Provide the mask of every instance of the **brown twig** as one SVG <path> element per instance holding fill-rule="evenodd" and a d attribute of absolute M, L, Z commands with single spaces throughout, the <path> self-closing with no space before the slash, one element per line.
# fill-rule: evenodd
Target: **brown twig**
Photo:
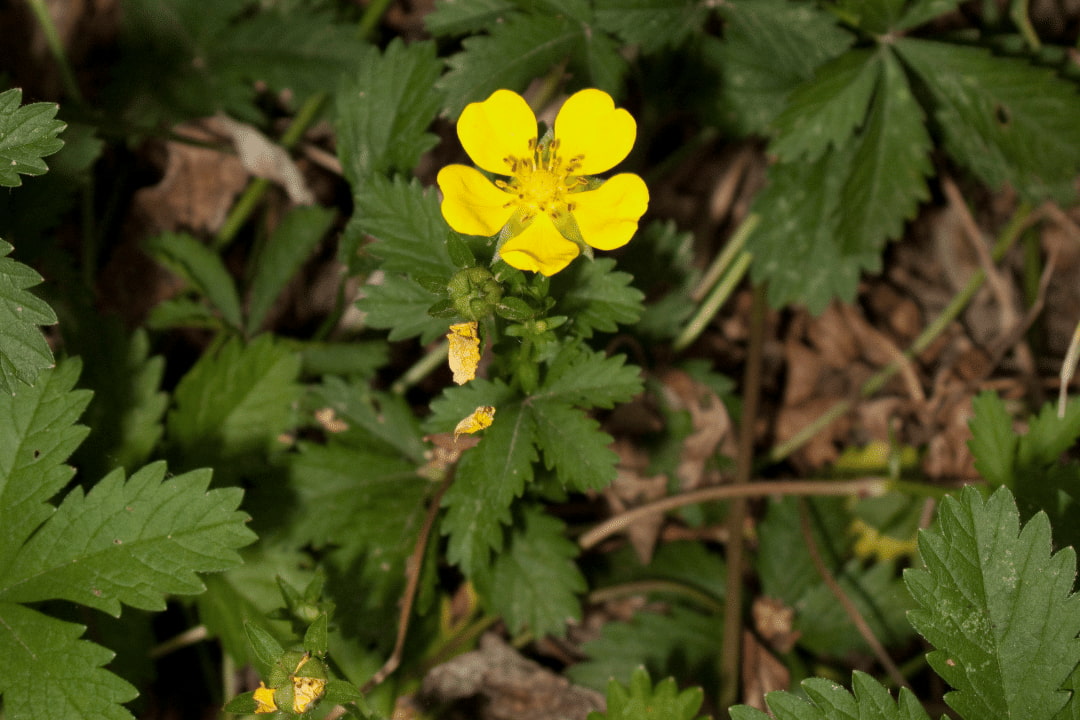
<path fill-rule="evenodd" d="M 709 487 L 667 497 L 652 503 L 632 508 L 599 524 L 579 537 L 578 544 L 584 550 L 590 549 L 605 539 L 625 530 L 629 525 L 641 518 L 695 504 L 741 498 L 794 495 L 799 496 L 875 496 L 883 494 L 889 490 L 890 482 L 887 478 L 869 477 L 850 481 L 824 481 L 802 480 L 780 481 L 759 481 L 738 485 L 733 484 Z"/>
<path fill-rule="evenodd" d="M 910 687 L 906 679 L 895 664 L 858 609 L 840 586 L 832 572 L 825 565 L 812 533 L 809 514 L 805 500 L 799 498 L 800 529 L 809 554 L 817 572 L 841 605 L 847 615 L 895 684 L 899 687 Z"/>
<path fill-rule="evenodd" d="M 399 615 L 397 635 L 392 653 L 384 664 L 365 684 L 361 690 L 365 695 L 382 682 L 395 671 L 400 663 L 413 605 L 418 590 L 423 558 L 429 537 L 441 504 L 441 499 L 453 480 L 454 470 L 451 466 L 431 501 L 413 551 L 406 563 L 406 572 L 407 582 Z"/>
<path fill-rule="evenodd" d="M 742 602 L 744 551 L 744 526 L 747 515 L 747 502 L 744 496 L 731 501 L 727 520 L 729 539 L 726 549 L 727 573 L 725 595 L 725 610 L 722 631 L 718 703 L 722 709 L 736 703 L 739 694 L 742 623 Z M 766 287 L 760 284 L 754 290 L 750 321 L 750 333 L 743 385 L 743 409 L 741 417 L 734 486 L 739 487 L 749 485 L 753 473 L 755 429 L 761 388 L 766 309 Z"/>

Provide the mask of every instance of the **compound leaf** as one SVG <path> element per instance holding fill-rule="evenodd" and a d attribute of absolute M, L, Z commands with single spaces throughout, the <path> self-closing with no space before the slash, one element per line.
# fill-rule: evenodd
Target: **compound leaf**
<path fill-rule="evenodd" d="M 940 127 L 946 150 L 980 180 L 995 189 L 1007 183 L 1031 201 L 1058 196 L 1069 202 L 1075 199 L 1074 180 L 1080 168 L 1080 124 L 1073 121 L 1080 113 L 1080 97 L 1074 84 L 1058 79 L 1052 71 L 1034 66 L 1022 60 L 994 56 L 982 49 L 904 37 L 894 45 L 898 53 L 916 72 L 933 97 L 933 114 Z"/>
<path fill-rule="evenodd" d="M 104 720 L 132 720 L 134 716 L 120 705 L 137 697 L 136 688 L 102 667 L 114 657 L 113 651 L 81 638 L 86 626 L 62 621 L 15 603 L 0 602 L 0 693 L 3 697 L 5 712 L 9 717 L 43 718 L 49 717 L 78 718 L 100 718 Z"/>
<path fill-rule="evenodd" d="M 252 542 L 256 536 L 246 527 L 247 515 L 237 510 L 243 492 L 236 487 L 207 491 L 211 474 L 209 470 L 194 471 L 165 481 L 166 465 L 160 461 L 139 470 L 126 481 L 120 468 L 107 476 L 85 494 L 79 487 L 69 493 L 51 518 L 30 539 L 16 555 L 1 583 L 0 598 L 21 602 L 66 599 L 119 616 L 121 603 L 146 610 L 161 610 L 165 608 L 164 594 L 198 594 L 205 588 L 195 572 L 219 571 L 240 563 L 236 549 Z"/>
<path fill-rule="evenodd" d="M 607 713 L 591 712 L 586 720 L 634 720 L 647 717 L 656 720 L 692 720 L 703 702 L 704 694 L 700 687 L 692 687 L 680 692 L 673 677 L 669 677 L 653 686 L 647 670 L 639 667 L 631 675 L 629 685 L 624 687 L 614 677 L 609 683 L 607 689 Z"/>
<path fill-rule="evenodd" d="M 919 535 L 919 551 L 927 567 L 907 570 L 904 580 L 920 608 L 909 613 L 911 623 L 936 649 L 927 656 L 931 667 L 956 690 L 945 695 L 946 702 L 965 718 L 1004 717 L 1023 720 L 1053 717 L 1066 703 L 1069 694 L 1060 689 L 1080 660 L 1080 600 L 1072 591 L 1076 572 L 1075 553 L 1070 546 L 1052 555 L 1050 526 L 1045 514 L 1036 514 L 1023 528 L 1019 528 L 1019 514 L 1011 493 L 1003 486 L 986 499 L 974 487 L 965 487 L 959 499 L 947 497 L 941 506 L 937 524 Z"/>
<path fill-rule="evenodd" d="M 21 175 L 37 176 L 46 173 L 48 168 L 42 158 L 53 154 L 60 150 L 64 143 L 56 136 L 67 127 L 65 122 L 54 119 L 58 109 L 55 103 L 37 103 L 21 106 L 22 89 L 10 89 L 0 93 L 0 187 L 16 187 L 22 184 Z"/>
<path fill-rule="evenodd" d="M 15 248 L 8 243 L 0 239 L 0 394 L 12 394 L 22 391 L 22 386 L 34 384 L 41 370 L 52 367 L 54 363 L 52 352 L 38 326 L 55 324 L 58 318 L 48 304 L 26 290 L 42 282 L 41 276 L 31 268 L 6 256 Z"/>
<path fill-rule="evenodd" d="M 617 403 L 627 401 L 643 389 L 640 367 L 625 364 L 626 357 L 622 355 L 609 356 L 580 346 L 565 348 L 551 367 L 541 387 L 533 397 L 533 401 L 546 400 L 556 400 L 573 406 L 611 408 Z"/>

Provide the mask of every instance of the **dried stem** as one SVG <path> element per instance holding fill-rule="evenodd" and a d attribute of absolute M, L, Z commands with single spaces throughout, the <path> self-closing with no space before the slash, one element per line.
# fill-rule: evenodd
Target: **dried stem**
<path fill-rule="evenodd" d="M 899 687 L 910 687 L 906 679 L 897 667 L 860 612 L 841 587 L 832 573 L 826 566 L 821 556 L 810 525 L 810 519 L 805 500 L 799 498 L 800 527 L 803 538 L 815 568 L 829 589 L 838 600 L 845 612 L 895 684 Z"/>
<path fill-rule="evenodd" d="M 406 573 L 407 581 L 399 615 L 397 635 L 392 653 L 385 663 L 363 686 L 362 691 L 365 695 L 382 682 L 399 666 L 421 574 L 423 559 L 428 540 L 441 504 L 442 497 L 453 481 L 454 469 L 450 468 L 430 503 L 413 551 L 406 563 Z"/>
<path fill-rule="evenodd" d="M 727 519 L 729 539 L 726 549 L 727 577 L 720 664 L 720 681 L 718 701 L 721 707 L 727 707 L 735 703 L 739 693 L 742 617 L 744 526 L 747 515 L 747 502 L 745 498 L 737 498 L 731 502 Z M 755 430 L 760 396 L 766 310 L 766 289 L 764 285 L 755 287 L 751 309 L 749 345 L 743 384 L 743 409 L 741 418 L 734 487 L 749 486 L 753 471 Z"/>

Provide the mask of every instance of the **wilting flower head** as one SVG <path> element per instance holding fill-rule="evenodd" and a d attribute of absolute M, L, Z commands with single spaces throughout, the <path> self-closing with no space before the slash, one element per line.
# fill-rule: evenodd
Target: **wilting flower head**
<path fill-rule="evenodd" d="M 626 110 L 615 108 L 611 96 L 597 89 L 585 89 L 570 96 L 557 115 L 552 133 L 538 140 L 536 117 L 522 96 L 507 90 L 497 90 L 485 101 L 468 105 L 460 116 L 456 130 L 464 148 L 477 167 L 506 178 L 491 182 L 475 168 L 455 164 L 441 169 L 437 181 L 443 194 L 442 213 L 452 228 L 460 233 L 487 236 L 501 233 L 500 258 L 515 268 L 553 275 L 565 267 L 587 246 L 606 251 L 625 245 L 631 239 L 648 204 L 648 190 L 643 180 L 633 173 L 618 174 L 594 188 L 588 177 L 611 169 L 629 154 L 636 136 L 636 122 Z"/>

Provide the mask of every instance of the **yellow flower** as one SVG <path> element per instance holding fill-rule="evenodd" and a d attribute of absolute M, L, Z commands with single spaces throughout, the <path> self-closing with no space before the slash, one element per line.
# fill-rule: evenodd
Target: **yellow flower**
<path fill-rule="evenodd" d="M 476 321 L 461 323 L 450 325 L 450 332 L 446 336 L 449 342 L 449 365 L 453 373 L 453 381 L 460 385 L 474 379 L 477 367 L 480 360 L 478 326 Z"/>
<path fill-rule="evenodd" d="M 254 691 L 254 700 L 256 704 L 255 714 L 266 714 L 276 712 L 277 708 L 274 698 L 275 689 L 267 688 L 263 682 L 260 682 L 260 687 Z"/>
<path fill-rule="evenodd" d="M 493 406 L 479 406 L 471 414 L 460 421 L 454 429 L 454 436 L 455 441 L 462 434 L 472 434 L 491 426 L 496 410 Z"/>
<path fill-rule="evenodd" d="M 649 194 L 643 179 L 632 173 L 617 174 L 592 190 L 588 176 L 608 171 L 629 154 L 636 136 L 636 122 L 626 110 L 615 108 L 611 96 L 597 89 L 586 89 L 572 95 L 558 111 L 552 134 L 538 141 L 536 117 L 522 96 L 507 90 L 497 90 L 485 101 L 468 105 L 457 123 L 457 133 L 467 154 L 479 168 L 507 178 L 491 182 L 475 168 L 450 164 L 439 172 L 437 181 L 443 195 L 442 212 L 452 229 L 465 234 L 490 236 L 501 233 L 498 255 L 512 267 L 551 276 L 564 268 L 587 247 L 610 251 L 630 241 L 648 204 Z"/>

